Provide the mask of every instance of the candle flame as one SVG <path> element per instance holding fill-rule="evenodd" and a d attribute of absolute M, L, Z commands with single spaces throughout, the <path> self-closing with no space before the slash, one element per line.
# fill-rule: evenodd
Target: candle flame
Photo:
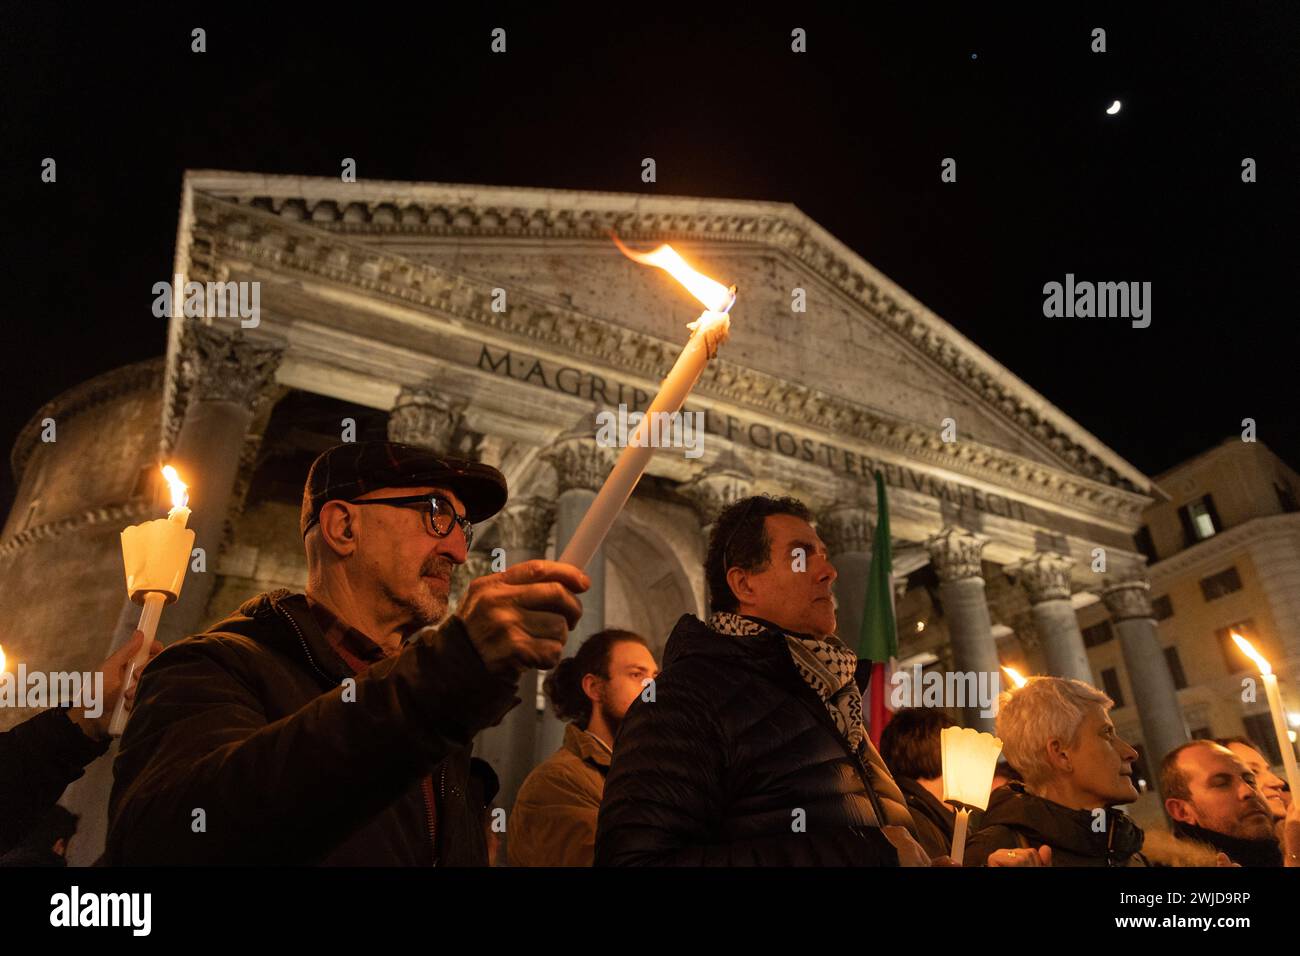
<path fill-rule="evenodd" d="M 4 673 L 6 669 L 6 656 L 3 650 L 2 644 L 0 647 L 0 674 Z"/>
<path fill-rule="evenodd" d="M 1271 675 L 1272 671 L 1270 664 L 1253 646 L 1249 641 L 1235 632 L 1231 632 L 1231 637 L 1244 654 L 1252 660 L 1260 670 L 1262 675 Z"/>
<path fill-rule="evenodd" d="M 709 311 L 719 313 L 728 311 L 735 298 L 734 290 L 690 267 L 670 245 L 664 244 L 647 253 L 638 253 L 631 250 L 620 241 L 616 235 L 611 234 L 613 240 L 621 252 L 633 261 L 663 269 L 669 273 Z"/>
<path fill-rule="evenodd" d="M 1015 669 L 1006 665 L 1002 665 L 1002 669 L 1008 676 L 1014 684 L 1017 689 L 1024 687 L 1028 680 Z"/>
<path fill-rule="evenodd" d="M 187 506 L 188 500 L 188 487 L 180 478 L 174 467 L 166 464 L 161 470 L 168 484 L 173 508 L 182 508 Z"/>

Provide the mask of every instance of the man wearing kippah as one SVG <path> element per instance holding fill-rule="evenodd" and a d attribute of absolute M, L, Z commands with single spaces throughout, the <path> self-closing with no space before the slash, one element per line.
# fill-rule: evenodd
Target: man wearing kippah
<path fill-rule="evenodd" d="M 486 865 L 487 851 L 480 809 L 469 799 L 471 738 L 520 703 L 515 691 L 523 669 L 553 667 L 582 609 L 577 597 L 591 582 L 577 567 L 535 560 L 472 581 L 456 613 L 447 618 L 450 577 L 466 559 L 475 524 L 493 516 L 507 502 L 506 480 L 496 469 L 388 441 L 337 445 L 315 460 L 307 477 L 300 521 L 309 570 L 305 594 L 277 590 L 256 596 L 209 630 L 170 646 L 144 670 L 114 770 L 106 864 Z"/>

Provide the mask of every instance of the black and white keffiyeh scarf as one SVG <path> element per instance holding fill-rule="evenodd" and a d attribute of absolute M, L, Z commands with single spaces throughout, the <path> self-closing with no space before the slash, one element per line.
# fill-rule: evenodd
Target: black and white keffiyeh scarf
<path fill-rule="evenodd" d="M 835 636 L 818 637 L 781 632 L 785 638 L 798 673 L 824 703 L 837 729 L 855 753 L 863 753 L 863 742 L 869 739 L 865 728 L 861 695 L 854 678 L 858 660 L 857 655 Z M 733 636 L 750 636 L 762 633 L 769 629 L 752 619 L 728 612 L 719 612 L 712 615 L 708 626 L 717 632 Z"/>

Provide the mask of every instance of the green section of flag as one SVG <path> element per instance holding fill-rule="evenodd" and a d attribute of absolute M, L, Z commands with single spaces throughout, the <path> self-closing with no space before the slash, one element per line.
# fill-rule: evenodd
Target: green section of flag
<path fill-rule="evenodd" d="M 859 658 L 879 662 L 886 662 L 897 655 L 898 644 L 892 597 L 892 554 L 888 503 L 882 473 L 875 472 L 877 499 L 877 518 L 873 541 L 872 556 L 867 586 L 865 609 L 862 621 L 858 650 Z"/>

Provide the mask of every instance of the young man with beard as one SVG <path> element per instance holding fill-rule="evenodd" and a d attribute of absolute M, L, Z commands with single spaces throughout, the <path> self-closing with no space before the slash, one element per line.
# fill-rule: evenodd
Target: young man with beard
<path fill-rule="evenodd" d="M 476 732 L 496 723 L 514 704 L 519 674 L 526 668 L 554 666 L 582 608 L 574 595 L 590 586 L 581 570 L 554 562 L 532 561 L 472 581 L 455 615 L 445 621 L 451 573 L 466 560 L 473 524 L 495 514 L 506 502 L 506 479 L 495 469 L 387 441 L 337 445 L 316 459 L 307 477 L 300 518 L 309 571 L 305 595 L 282 590 L 256 596 L 206 632 L 168 647 L 143 671 L 133 713 L 115 763 L 107 864 L 485 865 L 487 861 L 481 801 L 471 798 L 470 745 Z"/>
<path fill-rule="evenodd" d="M 1152 840 L 1151 861 L 1158 865 L 1214 865 L 1208 861 L 1217 857 L 1221 866 L 1225 858 L 1242 867 L 1300 866 L 1300 840 L 1292 839 L 1286 855 L 1276 835 L 1273 816 L 1253 774 L 1232 751 L 1210 740 L 1194 740 L 1171 751 L 1161 763 L 1161 786 L 1165 810 L 1172 823 L 1172 839 Z"/>
<path fill-rule="evenodd" d="M 978 831 L 969 838 L 965 854 L 966 866 L 1114 866 L 1147 865 L 1141 854 L 1144 833 L 1118 806 L 1136 800 L 1138 793 L 1132 782 L 1132 770 L 1138 751 L 1119 737 L 1107 713 L 1114 704 L 1104 693 L 1078 680 L 1054 677 L 1033 677 L 1023 687 L 1001 694 L 995 726 L 1009 764 L 1023 776 L 1023 781 L 994 790 Z"/>
<path fill-rule="evenodd" d="M 511 866 L 591 866 L 594 854 L 597 819 L 615 740 L 627 710 L 659 672 L 644 638 L 627 630 L 608 629 L 589 636 L 574 656 L 563 659 L 545 680 L 544 689 L 559 719 L 568 721 L 562 746 L 527 777 L 519 792 L 508 824 L 507 855 Z"/>
<path fill-rule="evenodd" d="M 900 791 L 868 737 L 862 718 L 862 691 L 856 654 L 834 636 L 837 615 L 831 589 L 837 575 L 805 505 L 795 499 L 758 496 L 740 500 L 723 511 L 713 526 L 706 562 L 706 579 L 714 613 L 707 624 L 688 614 L 680 619 L 668 641 L 654 698 L 634 700 L 619 734 L 599 816 L 596 865 L 929 865 L 931 861 L 910 833 L 913 823 Z"/>
<path fill-rule="evenodd" d="M 1267 804 L 1274 819 L 1275 832 L 1279 839 L 1283 839 L 1286 816 L 1292 802 L 1292 797 L 1286 781 L 1276 775 L 1259 747 L 1246 737 L 1239 737 L 1219 738 L 1214 741 L 1228 749 L 1255 775 L 1257 788 Z"/>

